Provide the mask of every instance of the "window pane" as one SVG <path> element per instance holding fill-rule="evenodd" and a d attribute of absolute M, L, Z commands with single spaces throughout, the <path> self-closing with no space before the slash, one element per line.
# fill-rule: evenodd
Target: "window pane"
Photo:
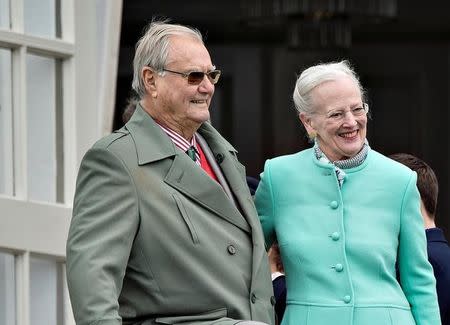
<path fill-rule="evenodd" d="M 60 37 L 60 21 L 59 17 L 60 13 L 59 6 L 59 0 L 24 0 L 24 15 L 25 33 L 37 36 L 54 38 L 55 37 Z"/>
<path fill-rule="evenodd" d="M 13 195 L 13 160 L 12 137 L 12 83 L 11 62 L 12 58 L 10 50 L 0 48 L 0 158 L 0 194 Z"/>
<path fill-rule="evenodd" d="M 16 299 L 15 292 L 15 264 L 14 255 L 6 253 L 0 252 L 0 324 L 15 324 L 15 303 Z"/>
<path fill-rule="evenodd" d="M 9 29 L 10 27 L 10 13 L 9 0 L 0 0 L 0 28 L 4 28 Z"/>
<path fill-rule="evenodd" d="M 54 59 L 42 57 L 34 55 L 27 55 L 27 158 L 28 186 L 28 199 L 49 202 L 55 202 L 59 201 L 57 195 L 58 179 L 57 152 L 57 141 L 60 142 L 61 135 L 57 140 L 57 122 L 59 131 L 60 118 L 56 111 L 56 103 L 60 97 L 60 79 L 59 75 L 60 67 L 60 62 Z"/>
<path fill-rule="evenodd" d="M 63 303 L 62 266 L 55 261 L 34 257 L 30 257 L 30 313 L 31 325 L 55 325 L 63 323 Z"/>

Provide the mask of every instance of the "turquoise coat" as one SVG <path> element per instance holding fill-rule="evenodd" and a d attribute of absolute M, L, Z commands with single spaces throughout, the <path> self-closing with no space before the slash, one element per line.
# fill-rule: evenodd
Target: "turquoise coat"
<path fill-rule="evenodd" d="M 346 169 L 346 175 L 342 190 L 338 184 L 337 177 L 331 165 L 320 162 L 316 159 L 312 148 L 295 154 L 276 158 L 266 162 L 261 181 L 256 193 L 256 204 L 262 225 L 267 247 L 277 238 L 286 273 L 287 289 L 287 306 L 282 325 L 386 325 L 439 325 L 440 319 L 432 268 L 427 260 L 426 243 L 420 211 L 419 194 L 416 185 L 416 174 L 404 166 L 370 149 L 365 162 L 356 168 Z M 396 278 L 396 264 L 399 272 L 400 284 Z"/>

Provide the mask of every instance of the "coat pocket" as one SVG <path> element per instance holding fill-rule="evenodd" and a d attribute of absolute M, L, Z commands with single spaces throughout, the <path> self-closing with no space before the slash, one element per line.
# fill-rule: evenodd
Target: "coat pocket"
<path fill-rule="evenodd" d="M 171 325 L 179 323 L 187 322 L 204 321 L 213 321 L 227 316 L 227 308 L 221 308 L 217 309 L 198 314 L 190 315 L 179 316 L 167 317 L 160 317 L 155 319 L 156 324 L 157 323 Z"/>
<path fill-rule="evenodd" d="M 194 244 L 198 244 L 199 243 L 199 239 L 193 223 L 192 222 L 181 199 L 179 198 L 177 194 L 173 193 L 172 195 L 177 205 L 179 211 L 186 225 L 189 230 L 192 240 Z"/>

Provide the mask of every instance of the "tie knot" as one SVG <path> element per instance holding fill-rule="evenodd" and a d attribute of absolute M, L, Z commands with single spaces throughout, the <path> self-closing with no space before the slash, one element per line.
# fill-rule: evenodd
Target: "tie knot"
<path fill-rule="evenodd" d="M 197 159 L 196 155 L 196 151 L 197 151 L 194 146 L 191 146 L 186 152 L 187 155 L 195 162 Z"/>

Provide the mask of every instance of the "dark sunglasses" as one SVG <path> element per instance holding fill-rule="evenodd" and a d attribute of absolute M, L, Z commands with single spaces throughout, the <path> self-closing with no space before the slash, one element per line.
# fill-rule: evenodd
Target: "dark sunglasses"
<path fill-rule="evenodd" d="M 193 71 L 186 73 L 175 71 L 170 70 L 166 69 L 162 69 L 162 71 L 164 71 L 180 75 L 185 78 L 187 78 L 189 84 L 197 85 L 201 83 L 204 79 L 205 74 L 206 75 L 212 84 L 216 84 L 218 81 L 221 74 L 221 70 L 213 70 L 206 73 L 199 71 Z"/>

